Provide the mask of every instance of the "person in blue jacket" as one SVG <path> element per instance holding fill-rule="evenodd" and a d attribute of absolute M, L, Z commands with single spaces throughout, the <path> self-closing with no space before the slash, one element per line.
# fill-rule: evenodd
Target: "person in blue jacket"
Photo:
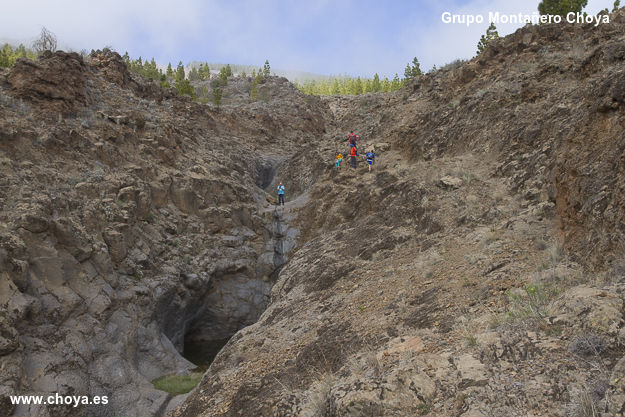
<path fill-rule="evenodd" d="M 280 204 L 284 206 L 285 202 L 284 196 L 285 194 L 285 186 L 280 181 L 278 188 L 277 187 L 278 193 L 278 198 L 279 200 L 278 205 L 280 205 Z"/>
<path fill-rule="evenodd" d="M 368 164 L 369 171 L 371 171 L 372 165 L 374 163 L 375 157 L 373 150 L 372 150 L 367 153 L 366 154 L 366 160 Z"/>

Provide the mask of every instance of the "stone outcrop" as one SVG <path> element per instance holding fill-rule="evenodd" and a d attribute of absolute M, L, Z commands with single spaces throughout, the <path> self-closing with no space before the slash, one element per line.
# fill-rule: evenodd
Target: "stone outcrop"
<path fill-rule="evenodd" d="M 68 114 L 74 113 L 80 108 L 88 104 L 86 66 L 81 56 L 76 53 L 65 53 L 61 51 L 53 55 L 47 51 L 40 59 L 34 62 L 23 58 L 17 61 L 7 76 L 7 80 L 10 85 L 10 91 L 14 97 L 23 99 L 48 108 L 52 112 L 56 112 Z"/>

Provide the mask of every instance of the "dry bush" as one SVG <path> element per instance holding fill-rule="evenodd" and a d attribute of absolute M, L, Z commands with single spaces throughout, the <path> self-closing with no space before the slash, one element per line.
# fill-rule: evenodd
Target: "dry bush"
<path fill-rule="evenodd" d="M 57 39 L 55 35 L 45 27 L 42 27 L 39 37 L 33 42 L 33 48 L 38 55 L 39 55 L 46 51 L 55 52 L 57 47 Z"/>
<path fill-rule="evenodd" d="M 307 392 L 303 400 L 302 413 L 302 417 L 325 417 L 329 416 L 329 411 L 331 403 L 331 391 L 334 380 L 333 374 L 327 373 L 319 375 L 315 382 L 311 386 L 311 387 Z"/>

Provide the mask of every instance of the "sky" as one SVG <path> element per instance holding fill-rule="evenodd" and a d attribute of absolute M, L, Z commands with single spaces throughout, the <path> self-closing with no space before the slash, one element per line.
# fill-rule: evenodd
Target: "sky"
<path fill-rule="evenodd" d="M 379 0 L 290 0 L 101 0 L 97 1 L 73 0 L 0 0 L 0 41 L 31 43 L 44 26 L 55 34 L 62 49 L 83 50 L 100 49 L 107 46 L 121 53 L 128 51 L 131 57 L 154 58 L 159 64 L 198 61 L 262 66 L 267 58 L 274 69 L 295 70 L 331 75 L 371 76 L 375 73 L 391 78 L 396 72 L 402 77 L 405 66 L 414 57 L 418 58 L 424 71 L 460 59 L 469 59 L 475 55 L 477 42 L 488 26 L 488 11 L 504 14 L 531 14 L 536 11 L 539 1 L 499 0 Z M 485 15 L 483 24 L 444 24 L 441 17 L 445 11 L 455 14 Z M 593 15 L 605 7 L 612 9 L 613 0 L 589 0 L 585 11 Z M 501 24 L 496 27 L 502 36 L 513 32 L 522 25 Z"/>

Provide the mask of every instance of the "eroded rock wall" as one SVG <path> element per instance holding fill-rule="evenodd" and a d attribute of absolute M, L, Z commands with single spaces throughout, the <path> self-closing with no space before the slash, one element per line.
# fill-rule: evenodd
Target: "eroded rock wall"
<path fill-rule="evenodd" d="M 280 78 L 267 79 L 264 87 L 280 98 L 238 107 L 214 107 L 193 103 L 128 72 L 118 54 L 98 51 L 87 57 L 60 52 L 44 55 L 36 62 L 22 61 L 0 75 L 0 161 L 1 169 L 0 256 L 1 352 L 3 413 L 12 413 L 6 394 L 50 393 L 109 396 L 109 406 L 80 406 L 74 409 L 16 406 L 15 415 L 159 415 L 170 401 L 167 393 L 155 390 L 150 381 L 166 374 L 181 372 L 195 367 L 181 356 L 188 335 L 201 339 L 224 338 L 256 320 L 268 302 L 275 264 L 274 216 L 266 212 L 267 196 L 258 181 L 258 168 L 268 161 L 282 161 L 296 151 L 288 138 L 297 137 L 310 141 L 323 131 L 321 109 Z"/>

